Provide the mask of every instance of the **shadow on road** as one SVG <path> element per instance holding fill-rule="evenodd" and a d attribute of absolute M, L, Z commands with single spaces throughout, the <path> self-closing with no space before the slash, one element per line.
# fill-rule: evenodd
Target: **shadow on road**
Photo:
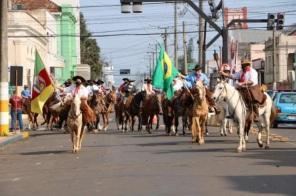
<path fill-rule="evenodd" d="M 264 194 L 277 194 L 293 196 L 296 195 L 295 183 L 296 181 L 296 175 L 257 175 L 255 176 L 226 176 L 224 177 L 234 185 L 232 188 L 240 191 L 244 191 L 249 193 Z"/>
<path fill-rule="evenodd" d="M 296 167 L 296 149 L 290 148 L 273 148 L 270 150 L 252 150 L 242 154 L 238 156 L 230 156 L 233 157 L 237 157 L 245 159 L 254 159 L 258 160 L 256 164 L 259 165 L 267 165 L 277 167 L 285 166 L 286 167 Z M 295 189 L 295 194 L 296 192 L 296 187 Z M 222 156 L 225 157 L 227 156 Z"/>
<path fill-rule="evenodd" d="M 56 154 L 63 154 L 67 153 L 67 154 L 71 152 L 72 151 L 66 150 L 53 150 L 51 151 L 42 151 L 26 152 L 20 153 L 20 155 L 41 155 Z"/>

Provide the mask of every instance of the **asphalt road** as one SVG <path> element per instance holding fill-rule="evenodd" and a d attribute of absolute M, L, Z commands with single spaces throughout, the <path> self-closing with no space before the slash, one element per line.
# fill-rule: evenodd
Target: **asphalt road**
<path fill-rule="evenodd" d="M 102 195 L 111 196 L 116 195 L 120 196 L 183 195 L 261 195 L 296 195 L 296 130 L 280 128 L 272 132 L 277 134 L 272 136 L 273 140 L 270 150 L 259 149 L 255 141 L 255 135 L 251 135 L 248 145 L 248 151 L 240 154 L 235 152 L 238 140 L 235 133 L 226 137 L 219 136 L 216 128 L 210 127 L 210 135 L 206 139 L 206 145 L 191 144 L 191 135 L 181 136 L 166 136 L 163 130 L 155 132 L 151 135 L 144 133 L 122 133 L 114 130 L 114 123 L 108 133 L 87 134 L 83 143 L 82 151 L 78 154 L 71 154 L 70 136 L 57 131 L 34 131 L 28 140 L 9 145 L 0 151 L 0 196 L 29 196 L 36 195 L 41 196 L 45 195 L 56 196 L 61 195 L 82 196 Z M 286 141 L 289 136 L 289 142 L 280 142 L 282 139 Z"/>

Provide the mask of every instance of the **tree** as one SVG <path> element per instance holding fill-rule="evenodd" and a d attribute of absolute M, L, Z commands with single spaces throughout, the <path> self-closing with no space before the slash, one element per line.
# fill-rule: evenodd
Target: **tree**
<path fill-rule="evenodd" d="M 101 74 L 102 69 L 103 61 L 101 61 L 100 52 L 100 48 L 97 43 L 96 39 L 91 38 L 92 35 L 87 29 L 86 23 L 84 17 L 82 13 L 80 13 L 80 36 L 81 34 L 80 41 L 80 42 L 81 63 L 90 65 L 91 69 L 91 79 L 95 79 L 99 77 Z"/>

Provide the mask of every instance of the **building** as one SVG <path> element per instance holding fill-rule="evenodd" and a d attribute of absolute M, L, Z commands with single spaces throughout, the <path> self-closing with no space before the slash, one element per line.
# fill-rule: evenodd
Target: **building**
<path fill-rule="evenodd" d="M 265 41 L 269 39 L 272 35 L 272 32 L 264 30 L 248 29 L 242 30 L 236 29 L 238 30 L 230 30 L 229 33 L 228 57 L 228 61 L 231 66 L 233 70 L 238 71 L 241 69 L 241 59 L 248 59 L 252 61 L 253 68 L 257 69 L 258 74 L 259 82 L 266 83 L 265 78 L 265 55 Z"/>
<path fill-rule="evenodd" d="M 57 29 L 54 21 L 55 15 L 59 13 L 60 7 L 51 1 L 45 0 L 32 3 L 35 1 L 13 0 L 10 5 L 10 9 L 8 15 L 8 59 L 9 67 L 14 66 L 20 66 L 23 70 L 23 74 L 16 75 L 18 77 L 22 77 L 23 82 L 21 83 L 31 86 L 33 81 L 35 58 L 35 52 L 37 49 L 49 71 L 56 68 L 62 69 L 65 65 L 63 58 L 57 54 L 57 42 L 55 37 L 45 36 L 46 35 L 57 35 Z M 11 77 L 14 77 L 13 72 Z M 15 84 L 11 85 L 15 87 Z"/>
<path fill-rule="evenodd" d="M 26 17 L 30 16 L 31 18 L 27 18 L 24 24 L 24 19 L 18 18 L 10 22 L 19 23 L 19 25 L 16 29 L 14 24 L 14 34 L 19 34 L 18 31 L 23 32 L 23 26 L 29 25 L 31 27 L 27 29 L 33 30 L 36 26 L 38 30 L 43 28 L 43 31 L 37 34 L 36 30 L 25 36 L 30 36 L 35 35 L 31 38 L 27 39 L 28 43 L 37 43 L 33 40 L 43 40 L 42 44 L 38 44 L 38 47 L 33 44 L 32 48 L 40 50 L 41 55 L 50 72 L 55 79 L 61 83 L 67 79 L 75 75 L 77 66 L 80 62 L 80 36 L 79 7 L 79 1 L 64 1 L 60 0 L 56 2 L 49 0 L 41 0 L 37 1 L 33 0 L 11 0 L 11 11 L 16 15 L 20 15 L 19 11 Z M 19 64 L 20 65 L 28 64 L 25 61 Z M 34 64 L 34 56 L 31 60 Z M 11 49 L 12 51 L 16 51 L 18 49 Z M 24 37 L 22 41 L 26 41 Z"/>
<path fill-rule="evenodd" d="M 278 34 L 275 38 L 275 62 L 273 65 L 273 41 L 270 37 L 265 43 L 266 62 L 265 69 L 266 82 L 271 87 L 274 80 L 277 84 L 277 89 L 291 89 L 296 86 L 292 84 L 295 84 L 295 72 L 294 61 L 296 49 L 296 36 L 291 36 L 283 34 Z M 275 69 L 274 67 L 275 64 Z"/>

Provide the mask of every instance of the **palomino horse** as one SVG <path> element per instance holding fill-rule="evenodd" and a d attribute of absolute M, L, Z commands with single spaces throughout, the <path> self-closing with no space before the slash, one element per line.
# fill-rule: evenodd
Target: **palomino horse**
<path fill-rule="evenodd" d="M 82 117 L 82 113 L 80 108 L 81 102 L 80 98 L 77 96 L 75 96 L 71 105 L 71 106 L 67 120 L 67 127 L 68 129 L 71 134 L 71 139 L 73 146 L 72 152 L 75 153 L 76 153 L 81 149 L 81 145 L 84 133 L 83 126 Z"/>
<path fill-rule="evenodd" d="M 196 84 L 195 88 L 192 89 L 193 99 L 192 118 L 192 123 L 191 127 L 192 133 L 192 142 L 197 142 L 200 144 L 204 144 L 205 142 L 204 138 L 205 132 L 205 128 L 207 119 L 208 111 L 208 104 L 206 98 L 206 90 L 202 82 L 199 80 Z"/>
<path fill-rule="evenodd" d="M 235 122 L 238 123 L 239 140 L 239 144 L 237 148 L 237 152 L 246 151 L 246 144 L 245 135 L 247 130 L 245 128 L 249 126 L 250 122 L 248 119 L 248 113 L 251 111 L 248 111 L 246 106 L 240 93 L 231 85 L 224 81 L 217 82 L 213 96 L 212 96 L 215 101 L 225 100 L 228 104 L 230 116 L 233 116 Z M 256 123 L 259 129 L 257 137 L 257 142 L 259 147 L 263 147 L 262 136 L 262 132 L 264 127 L 266 130 L 266 144 L 265 149 L 269 149 L 270 141 L 270 124 L 274 113 L 273 104 L 272 100 L 269 95 L 265 93 L 267 97 L 265 104 L 259 108 L 260 121 Z"/>

